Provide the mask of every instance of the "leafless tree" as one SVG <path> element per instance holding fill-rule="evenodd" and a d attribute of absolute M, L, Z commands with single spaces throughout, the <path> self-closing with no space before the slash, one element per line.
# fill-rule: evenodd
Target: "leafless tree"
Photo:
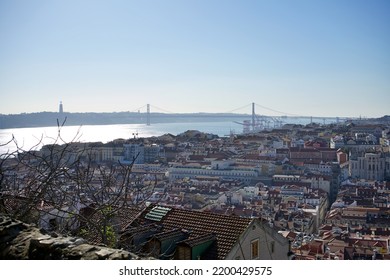
<path fill-rule="evenodd" d="M 118 162 L 102 163 L 97 160 L 98 149 L 86 143 L 77 142 L 80 136 L 80 130 L 70 142 L 65 142 L 61 135 L 61 130 L 65 123 L 57 123 L 58 131 L 57 136 L 52 139 L 51 144 L 44 145 L 43 136 L 35 146 L 27 150 L 19 146 L 15 138 L 1 145 L 5 146 L 13 142 L 17 150 L 0 155 L 0 206 L 1 210 L 12 217 L 28 222 L 33 222 L 50 232 L 56 232 L 79 235 L 94 243 L 101 243 L 112 247 L 116 246 L 119 233 L 131 217 L 131 213 L 136 213 L 143 207 L 148 196 L 152 194 L 156 181 L 146 182 L 132 173 L 134 161 L 128 165 Z"/>

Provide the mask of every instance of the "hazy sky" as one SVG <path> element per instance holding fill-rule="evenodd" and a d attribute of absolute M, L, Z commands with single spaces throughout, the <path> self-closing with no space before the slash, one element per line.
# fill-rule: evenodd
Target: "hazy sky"
<path fill-rule="evenodd" d="M 64 110 L 70 112 L 97 112 L 132 111 L 149 103 L 170 112 L 229 112 L 253 102 L 280 112 L 302 115 L 327 116 L 381 116 L 390 113 L 390 1 L 369 0 L 290 0 L 286 1 L 268 0 L 204 0 L 165 0 L 153 1 L 109 0 L 105 1 L 69 0 L 0 0 L 0 113 L 7 114 L 26 112 L 57 111 L 60 100 L 64 102 Z M 257 109 L 258 114 L 275 115 L 273 111 Z M 251 113 L 248 107 L 238 112 Z"/>

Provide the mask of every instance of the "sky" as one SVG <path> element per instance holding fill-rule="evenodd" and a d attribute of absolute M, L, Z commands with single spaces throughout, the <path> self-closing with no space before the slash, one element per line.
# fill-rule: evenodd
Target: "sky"
<path fill-rule="evenodd" d="M 146 104 L 151 104 L 152 111 L 186 113 L 192 112 L 251 113 L 249 104 L 253 102 L 259 105 L 255 112 L 266 115 L 346 116 L 379 117 L 390 113 L 390 1 L 386 0 L 293 0 L 176 0 L 109 0 L 105 1 L 93 0 L 0 0 L 0 114 L 15 114 L 57 110 L 61 100 L 66 112 L 114 112 L 146 110 Z"/>

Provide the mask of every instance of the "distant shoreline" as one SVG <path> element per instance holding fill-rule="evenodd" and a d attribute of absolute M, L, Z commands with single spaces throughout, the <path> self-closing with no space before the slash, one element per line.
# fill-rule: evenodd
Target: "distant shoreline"
<path fill-rule="evenodd" d="M 123 124 L 147 124 L 147 114 L 145 113 L 121 112 L 115 113 L 73 113 L 41 112 L 38 113 L 28 113 L 9 115 L 0 115 L 0 129 L 17 128 L 42 127 L 49 127 L 64 123 L 69 126 L 76 125 L 100 125 Z M 150 123 L 169 123 L 192 122 L 228 121 L 237 121 L 242 122 L 243 120 L 250 119 L 250 115 L 240 114 L 203 113 L 172 114 L 158 113 L 150 113 Z"/>
<path fill-rule="evenodd" d="M 25 113 L 8 115 L 0 114 L 0 129 L 40 127 L 50 127 L 65 124 L 70 126 L 75 125 L 101 125 L 124 124 L 146 124 L 148 118 L 147 113 L 135 112 L 90 113 L 70 113 L 66 112 L 62 113 L 54 112 L 39 112 L 37 113 Z M 252 116 L 248 114 L 220 113 L 178 113 L 174 114 L 162 113 L 150 113 L 149 118 L 151 123 L 163 123 L 208 122 L 224 121 L 241 122 L 245 120 L 250 121 Z M 357 122 L 365 122 L 390 123 L 390 116 L 385 116 L 380 118 L 360 119 L 353 119 Z M 326 119 L 327 123 L 333 122 L 337 122 L 339 118 L 333 117 L 314 117 L 313 122 L 323 123 Z M 278 118 L 289 123 L 296 123 L 298 117 L 283 116 L 281 117 L 265 117 L 268 118 Z M 340 118 L 340 122 L 344 121 L 348 118 Z M 311 117 L 300 117 L 308 119 Z"/>

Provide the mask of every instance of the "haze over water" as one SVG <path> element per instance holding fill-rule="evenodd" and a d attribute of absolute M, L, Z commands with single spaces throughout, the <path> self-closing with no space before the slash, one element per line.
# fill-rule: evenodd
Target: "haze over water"
<path fill-rule="evenodd" d="M 153 123 L 149 126 L 145 124 L 129 124 L 97 125 L 67 126 L 61 127 L 61 140 L 57 144 L 62 144 L 70 142 L 99 142 L 106 143 L 119 138 L 126 139 L 137 137 L 144 138 L 155 136 L 159 136 L 169 133 L 175 135 L 182 133 L 188 130 L 198 130 L 202 132 L 216 134 L 221 137 L 229 135 L 231 132 L 236 133 L 242 133 L 243 129 L 243 125 L 230 121 L 222 121 L 218 122 L 212 121 L 210 122 L 203 122 L 163 123 Z M 38 150 L 44 145 L 53 143 L 57 137 L 58 133 L 58 128 L 54 126 L 50 127 L 17 128 L 5 129 L 0 129 L 0 155 L 17 150 L 14 142 L 7 143 L 14 137 L 18 146 L 24 150 L 34 149 Z M 307 124 L 310 120 L 295 120 L 294 123 L 303 124 Z"/>
<path fill-rule="evenodd" d="M 229 135 L 231 132 L 238 133 L 242 133 L 244 127 L 237 123 L 230 121 L 217 122 L 168 123 L 152 123 L 149 127 L 145 124 L 126 124 L 102 125 L 65 126 L 61 128 L 61 137 L 63 141 L 59 141 L 59 145 L 67 142 L 99 142 L 106 143 L 119 138 L 126 139 L 137 137 L 144 138 L 155 136 L 159 136 L 169 133 L 175 135 L 182 133 L 188 130 L 198 130 L 202 132 L 216 134 L 221 137 Z M 49 144 L 53 143 L 58 134 L 58 127 L 51 127 L 20 128 L 8 129 L 0 129 L 0 155 L 9 152 L 15 151 L 16 147 L 14 142 L 4 145 L 11 140 L 13 136 L 16 140 L 19 147 L 25 150 L 33 149 L 39 149 L 45 144 Z M 308 120 L 295 120 L 295 123 L 306 124 Z"/>
<path fill-rule="evenodd" d="M 198 130 L 203 132 L 216 134 L 220 136 L 228 135 L 232 131 L 238 133 L 242 133 L 242 126 L 233 122 L 201 122 L 197 123 L 164 123 L 152 124 L 148 126 L 145 124 L 126 124 L 104 125 L 67 126 L 65 126 L 61 129 L 61 136 L 64 142 L 101 142 L 105 143 L 120 138 L 127 139 L 135 137 L 144 138 L 154 136 L 160 136 L 167 133 L 175 135 L 179 134 L 188 130 Z M 58 133 L 58 127 L 37 127 L 34 128 L 0 129 L 0 144 L 4 144 L 11 140 L 13 134 L 19 146 L 26 150 L 30 149 L 38 144 L 37 150 L 44 144 L 48 144 L 53 143 Z M 17 148 L 13 142 L 7 145 L 0 147 L 0 154 L 4 154 L 8 151 L 12 152 Z"/>

